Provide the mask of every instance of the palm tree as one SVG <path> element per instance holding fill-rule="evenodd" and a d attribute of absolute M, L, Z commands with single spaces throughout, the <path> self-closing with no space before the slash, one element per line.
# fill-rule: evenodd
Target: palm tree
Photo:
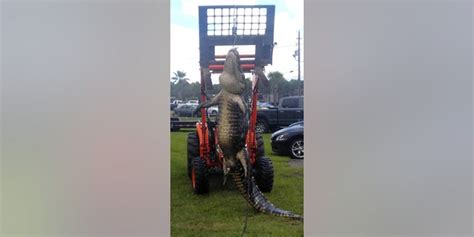
<path fill-rule="evenodd" d="M 172 82 L 175 84 L 179 83 L 181 81 L 188 81 L 189 79 L 190 78 L 186 78 L 186 73 L 183 71 L 179 71 L 179 70 L 175 72 L 173 72 L 174 76 L 174 77 L 171 78 Z"/>
<path fill-rule="evenodd" d="M 273 102 L 276 103 L 279 101 L 280 97 L 282 97 L 290 95 L 292 87 L 291 88 L 291 83 L 284 78 L 283 74 L 277 71 L 273 71 L 275 72 L 270 72 L 267 77 L 268 77 L 271 88 L 271 93 L 273 98 Z"/>

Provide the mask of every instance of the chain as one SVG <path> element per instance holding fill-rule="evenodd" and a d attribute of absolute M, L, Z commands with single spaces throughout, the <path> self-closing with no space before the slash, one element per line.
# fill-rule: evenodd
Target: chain
<path fill-rule="evenodd" d="M 236 5 L 234 5 L 233 10 L 234 11 L 233 14 L 233 19 L 232 32 L 233 37 L 234 35 L 233 48 L 234 48 L 237 42 L 237 10 Z"/>

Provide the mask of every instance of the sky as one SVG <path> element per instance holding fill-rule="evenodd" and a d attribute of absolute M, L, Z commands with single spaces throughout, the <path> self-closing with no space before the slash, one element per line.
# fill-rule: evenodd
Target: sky
<path fill-rule="evenodd" d="M 304 80 L 304 50 L 303 11 L 303 0 L 238 0 L 173 0 L 171 3 L 171 28 L 170 55 L 171 73 L 170 78 L 178 70 L 186 72 L 187 76 L 191 82 L 200 81 L 199 62 L 199 47 L 198 6 L 211 5 L 275 5 L 275 20 L 274 41 L 278 44 L 274 47 L 273 54 L 273 64 L 265 67 L 265 72 L 280 71 L 287 80 L 297 79 L 297 75 L 298 64 L 293 55 L 297 47 L 297 42 L 298 30 L 300 30 L 301 42 L 301 79 Z M 212 75 L 213 83 L 218 83 L 218 75 Z M 240 53 L 245 53 L 243 48 Z"/>

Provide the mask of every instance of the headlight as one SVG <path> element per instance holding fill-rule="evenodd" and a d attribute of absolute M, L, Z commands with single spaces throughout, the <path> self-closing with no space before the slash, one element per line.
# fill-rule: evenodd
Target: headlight
<path fill-rule="evenodd" d="M 279 135 L 276 139 L 276 141 L 284 141 L 288 139 L 288 134 L 284 133 L 286 134 Z"/>

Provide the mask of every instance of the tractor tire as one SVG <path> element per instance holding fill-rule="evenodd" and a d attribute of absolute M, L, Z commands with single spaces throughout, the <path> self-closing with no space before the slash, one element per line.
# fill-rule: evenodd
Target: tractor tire
<path fill-rule="evenodd" d="M 264 142 L 263 137 L 260 133 L 256 133 L 256 142 L 257 144 L 256 157 L 260 157 L 265 155 Z"/>
<path fill-rule="evenodd" d="M 191 174 L 191 182 L 193 190 L 195 194 L 205 194 L 209 192 L 208 170 L 206 164 L 206 162 L 198 156 L 199 157 L 194 157 L 193 162 L 193 164 Z"/>
<path fill-rule="evenodd" d="M 262 157 L 257 157 L 254 169 L 254 173 L 255 181 L 261 192 L 271 192 L 273 187 L 274 174 L 273 165 L 271 159 L 265 156 L 260 156 Z"/>
<path fill-rule="evenodd" d="M 188 133 L 187 144 L 187 159 L 188 177 L 191 179 L 192 168 L 193 164 L 193 159 L 198 156 L 200 156 L 199 139 L 195 131 L 194 132 Z"/>

